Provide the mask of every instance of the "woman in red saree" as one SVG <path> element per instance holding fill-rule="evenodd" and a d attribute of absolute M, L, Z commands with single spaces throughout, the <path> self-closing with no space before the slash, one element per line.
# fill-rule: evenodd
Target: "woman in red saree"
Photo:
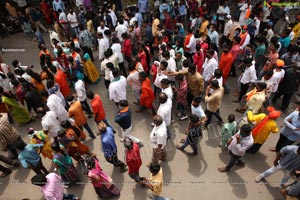
<path fill-rule="evenodd" d="M 52 15 L 52 8 L 51 10 L 50 6 L 46 0 L 42 0 L 40 4 L 40 10 L 42 11 L 47 24 L 50 25 L 51 25 L 53 21 L 52 18 L 53 18 Z"/>

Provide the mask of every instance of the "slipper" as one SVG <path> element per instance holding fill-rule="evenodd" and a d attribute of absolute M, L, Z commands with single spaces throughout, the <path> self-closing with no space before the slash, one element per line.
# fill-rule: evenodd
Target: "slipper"
<path fill-rule="evenodd" d="M 269 151 L 274 152 L 276 152 L 276 147 L 273 147 L 269 148 Z"/>

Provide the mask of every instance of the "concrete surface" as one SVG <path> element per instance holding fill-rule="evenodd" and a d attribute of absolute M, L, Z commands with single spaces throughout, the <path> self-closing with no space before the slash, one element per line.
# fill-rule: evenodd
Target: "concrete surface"
<path fill-rule="evenodd" d="M 183 132 L 187 124 L 187 121 L 180 122 L 177 117 L 174 117 L 175 121 L 172 126 L 176 136 L 174 140 L 168 142 L 168 155 L 167 162 L 162 163 L 164 174 L 164 180 L 165 184 L 161 195 L 176 200 L 195 199 L 234 200 L 243 199 L 260 200 L 283 199 L 279 190 L 279 182 L 283 174 L 279 172 L 267 178 L 265 183 L 256 184 L 253 179 L 261 172 L 265 170 L 272 165 L 275 154 L 269 151 L 268 148 L 274 145 L 278 138 L 278 134 L 271 136 L 261 149 L 255 156 L 247 155 L 243 158 L 247 165 L 243 168 L 235 167 L 228 173 L 219 173 L 217 168 L 225 165 L 229 160 L 229 156 L 227 151 L 222 151 L 218 146 L 219 142 L 218 135 L 220 128 L 218 125 L 212 125 L 209 129 L 204 131 L 204 136 L 200 144 L 199 155 L 195 157 L 190 157 L 184 153 L 175 149 L 175 145 L 184 137 Z M 35 172 L 18 167 L 10 176 L 0 180 L 0 200 L 17 200 L 25 198 L 32 200 L 41 199 L 41 195 L 40 188 L 31 184 L 30 181 Z M 149 190 L 142 188 L 134 183 L 127 173 L 121 173 L 111 165 L 106 162 L 103 157 L 100 146 L 100 137 L 93 141 L 89 140 L 86 142 L 94 153 L 96 153 L 100 161 L 101 166 L 112 178 L 115 183 L 121 191 L 121 196 L 116 199 L 125 200 L 142 200 L 147 199 L 147 193 Z M 11 66 L 11 61 L 16 58 L 24 65 L 35 65 L 34 70 L 40 71 L 38 53 L 37 42 L 24 40 L 24 34 L 20 33 L 0 41 L 4 61 Z M 133 96 L 130 88 L 128 88 L 128 97 L 133 114 L 133 134 L 141 139 L 145 142 L 145 146 L 141 149 L 141 153 L 143 164 L 140 171 L 140 176 L 149 177 L 149 173 L 146 164 L 151 160 L 151 149 L 149 143 L 149 135 L 152 128 L 150 124 L 152 116 L 150 112 L 134 113 L 137 107 L 133 103 Z M 124 160 L 124 149 L 120 141 L 120 130 L 113 121 L 117 108 L 114 103 L 109 101 L 107 97 L 107 92 L 104 86 L 103 78 L 97 85 L 88 85 L 87 87 L 100 94 L 106 110 L 107 117 L 113 124 L 119 132 L 116 136 L 116 141 L 119 149 L 118 154 L 120 159 Z M 92 185 L 82 175 L 81 183 L 66 190 L 66 192 L 75 194 L 82 199 L 98 199 Z M 233 88 L 237 87 L 236 78 L 229 77 L 229 85 L 232 89 L 231 94 L 224 96 L 221 112 L 222 117 L 225 121 L 229 113 L 235 113 L 237 120 L 241 115 L 234 111 L 236 105 L 231 102 L 234 97 L 232 96 Z M 24 139 L 28 142 L 26 131 L 27 127 L 41 128 L 40 119 L 25 125 L 14 124 Z M 42 159 L 46 167 L 51 168 L 50 160 Z M 88 120 L 93 129 L 96 133 L 96 125 L 92 120 Z M 50 50 L 49 39 L 48 35 L 44 33 L 44 37 Z M 10 52 L 3 51 L 14 48 L 19 50 Z M 282 125 L 282 119 L 279 119 L 279 125 Z M 99 67 L 99 60 L 94 63 Z M 96 50 L 95 54 L 96 58 L 98 54 Z M 191 151 L 189 147 L 185 150 Z"/>

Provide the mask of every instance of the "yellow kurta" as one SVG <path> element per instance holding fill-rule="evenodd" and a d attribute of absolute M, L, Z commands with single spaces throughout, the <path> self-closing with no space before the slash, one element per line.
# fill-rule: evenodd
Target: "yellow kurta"
<path fill-rule="evenodd" d="M 291 43 L 294 44 L 297 39 L 298 39 L 300 32 L 300 22 L 299 22 L 293 27 L 292 31 L 294 32 L 294 37 Z"/>
<path fill-rule="evenodd" d="M 254 140 L 254 144 L 264 144 L 264 143 L 268 138 L 271 132 L 274 133 L 276 133 L 280 130 L 279 129 L 275 120 L 271 119 L 269 119 L 269 120 L 265 125 L 265 126 L 260 129 L 259 133 L 254 136 L 253 135 Z M 267 115 L 263 113 L 257 114 L 253 114 L 253 112 L 252 111 L 248 111 L 247 114 L 248 121 L 252 123 L 255 122 L 256 125 L 262 121 L 266 116 Z"/>

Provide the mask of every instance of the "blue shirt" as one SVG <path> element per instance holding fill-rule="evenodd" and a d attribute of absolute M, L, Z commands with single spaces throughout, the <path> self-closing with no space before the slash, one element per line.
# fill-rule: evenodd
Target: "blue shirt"
<path fill-rule="evenodd" d="M 297 151 L 298 150 L 298 146 L 294 145 L 289 145 L 284 147 L 283 147 L 280 152 L 282 155 L 282 156 L 279 161 L 279 163 L 282 167 L 284 169 L 291 171 L 299 169 L 300 163 L 300 156 Z"/>
<path fill-rule="evenodd" d="M 36 148 L 39 148 L 43 146 L 43 144 L 27 144 L 23 150 L 19 153 L 18 158 L 22 166 L 27 169 L 28 167 L 33 166 L 37 166 L 40 161 L 41 157 L 39 155 L 36 150 Z"/>
<path fill-rule="evenodd" d="M 113 131 L 111 127 L 107 127 L 106 130 L 106 132 L 101 135 L 102 149 L 103 152 L 105 157 L 111 158 L 117 151 L 117 145 L 116 147 Z"/>
<path fill-rule="evenodd" d="M 130 128 L 131 124 L 131 111 L 129 108 L 127 111 L 121 110 L 118 112 L 115 118 L 115 122 L 123 129 L 127 129 Z"/>
<path fill-rule="evenodd" d="M 296 131 L 293 129 L 300 128 L 300 124 L 299 111 L 294 111 L 284 119 L 284 126 L 281 131 L 281 134 L 287 137 L 289 140 L 294 141 L 295 141 L 300 138 L 300 131 Z M 290 121 L 292 122 L 289 122 Z"/>

